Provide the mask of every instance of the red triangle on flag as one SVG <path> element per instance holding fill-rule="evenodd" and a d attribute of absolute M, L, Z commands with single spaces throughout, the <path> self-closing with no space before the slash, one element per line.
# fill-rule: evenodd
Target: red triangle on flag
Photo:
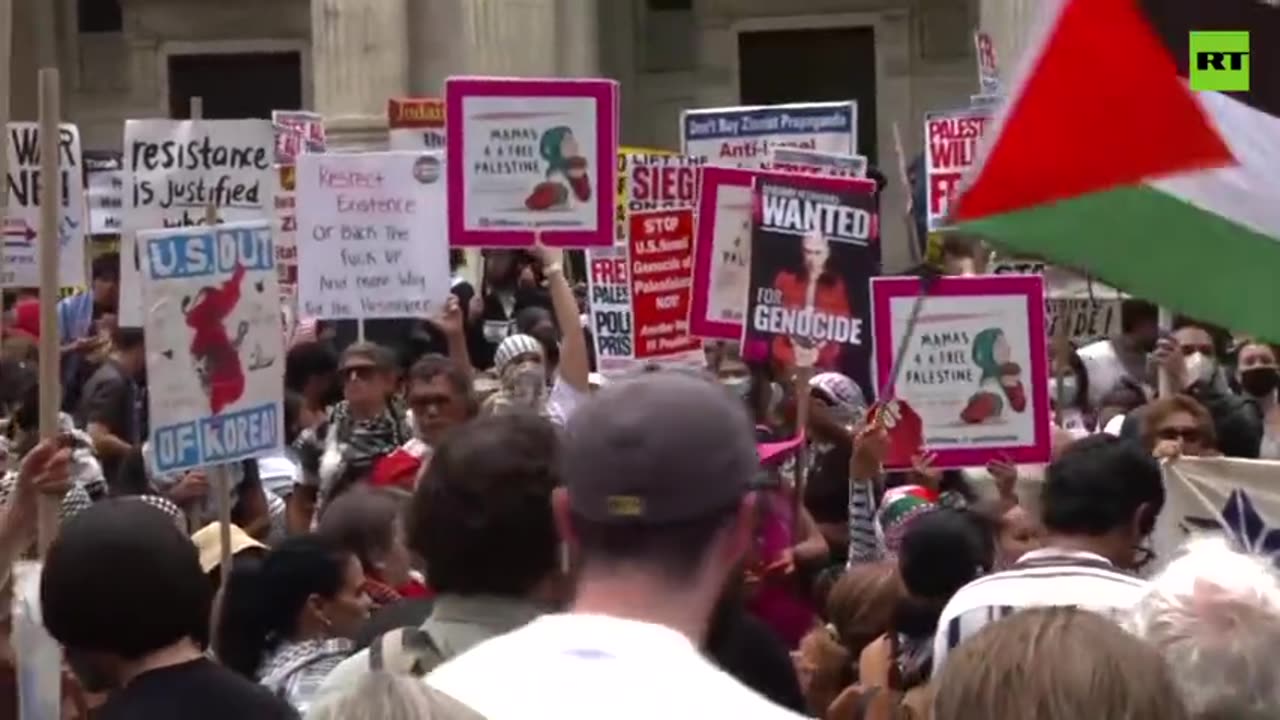
<path fill-rule="evenodd" d="M 1235 158 L 1177 72 L 1175 64 L 1133 0 L 1067 0 L 1047 38 L 1033 71 L 1011 97 L 1011 106 L 978 174 L 952 207 L 952 221 L 970 220 L 1005 213 L 1182 171 L 1235 165 Z"/>

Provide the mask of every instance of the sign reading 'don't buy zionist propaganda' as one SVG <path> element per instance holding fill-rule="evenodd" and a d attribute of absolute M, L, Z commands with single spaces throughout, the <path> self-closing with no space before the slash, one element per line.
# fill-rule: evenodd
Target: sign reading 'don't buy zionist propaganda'
<path fill-rule="evenodd" d="M 187 121 L 152 119 L 126 121 L 124 144 L 125 200 L 127 210 L 121 236 L 121 277 L 119 307 L 120 326 L 142 328 L 145 315 L 140 292 L 140 256 L 134 236 L 138 231 L 205 224 L 205 208 L 213 204 L 219 223 L 274 219 L 274 190 L 278 180 L 275 168 L 275 133 L 270 119 Z"/>
<path fill-rule="evenodd" d="M 8 155 L 8 176 L 5 181 L 8 193 L 8 207 L 2 228 L 4 263 L 0 281 L 0 287 L 35 287 L 40 285 L 39 250 L 42 241 L 41 204 L 50 201 L 43 196 L 40 163 L 40 132 L 38 123 L 23 122 L 8 124 L 6 135 L 6 151 Z M 82 155 L 78 130 L 75 125 L 65 124 L 59 127 L 58 164 L 61 180 L 61 197 L 52 200 L 59 205 L 57 238 L 60 248 L 58 275 L 61 286 L 84 286 L 85 198 L 82 177 Z"/>
<path fill-rule="evenodd" d="M 253 222 L 144 231 L 137 234 L 142 260 L 142 293 L 146 302 L 147 371 L 149 392 L 150 443 L 158 472 L 165 473 L 237 461 L 279 452 L 282 447 L 284 350 L 280 322 L 280 302 L 270 220 Z"/>
<path fill-rule="evenodd" d="M 447 163 L 451 244 L 456 247 L 523 247 L 532 245 L 538 235 L 547 246 L 567 248 L 608 247 L 614 243 L 613 227 L 617 140 L 617 83 L 605 80 L 450 78 L 446 82 Z"/>
<path fill-rule="evenodd" d="M 789 146 L 807 150 L 848 155 L 856 152 L 857 120 L 857 106 L 855 102 L 843 102 L 791 104 L 766 106 L 711 108 L 685 111 L 681 118 L 682 153 L 717 166 L 752 168 L 763 166 L 775 146 Z"/>
<path fill-rule="evenodd" d="M 991 117 L 989 109 L 966 109 L 928 113 L 925 120 L 925 149 L 927 188 L 927 207 L 928 229 L 932 231 L 945 224 L 950 202 L 958 191 L 960 182 L 967 171 L 975 162 L 978 144 Z"/>
<path fill-rule="evenodd" d="M 442 310 L 450 288 L 443 159 L 440 153 L 410 152 L 382 152 L 301 156 L 298 165 L 299 237 L 300 284 L 298 290 L 299 308 L 304 315 L 323 319 L 426 318 Z"/>

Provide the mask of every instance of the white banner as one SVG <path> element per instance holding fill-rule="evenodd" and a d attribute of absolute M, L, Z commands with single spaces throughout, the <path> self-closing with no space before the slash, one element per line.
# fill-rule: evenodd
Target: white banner
<path fill-rule="evenodd" d="M 1158 562 L 1167 561 L 1190 534 L 1201 532 L 1222 532 L 1241 550 L 1266 557 L 1274 563 L 1280 558 L 1280 462 L 1221 458 L 1181 458 L 1164 464 L 1166 503 L 1158 518 L 1152 541 Z"/>
<path fill-rule="evenodd" d="M 141 277 L 146 305 L 147 369 L 149 396 L 150 441 L 157 472 L 165 473 L 268 455 L 282 450 L 284 353 L 279 294 L 270 221 L 144 231 L 137 234 L 143 260 Z"/>
<path fill-rule="evenodd" d="M 443 153 L 383 152 L 379 153 L 300 155 L 297 166 L 297 202 L 299 273 L 298 299 L 300 312 L 307 317 L 327 319 L 388 318 L 424 318 L 441 310 L 450 292 L 449 250 Z"/>
<path fill-rule="evenodd" d="M 125 221 L 121 239 L 120 326 L 139 327 L 143 325 L 143 307 L 139 291 L 140 259 L 134 236 L 137 231 L 204 224 L 207 205 L 215 204 L 218 222 L 254 221 L 274 218 L 274 190 L 277 182 L 273 167 L 275 144 L 273 125 L 269 120 L 215 120 L 187 121 L 152 119 L 125 122 Z"/>
<path fill-rule="evenodd" d="M 40 172 L 39 127 L 36 122 L 9 123 L 7 132 L 8 176 L 8 209 L 3 228 L 4 267 L 0 279 L 0 287 L 38 287 L 40 283 L 39 254 L 41 226 L 40 205 L 42 201 Z M 60 125 L 58 163 L 61 176 L 62 194 L 57 233 L 60 246 L 59 280 L 62 287 L 84 286 L 85 282 L 84 238 L 86 218 L 80 137 L 76 125 Z"/>

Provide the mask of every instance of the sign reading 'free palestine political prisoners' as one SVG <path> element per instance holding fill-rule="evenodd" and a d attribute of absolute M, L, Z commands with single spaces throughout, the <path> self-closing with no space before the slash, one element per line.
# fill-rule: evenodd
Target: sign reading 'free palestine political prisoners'
<path fill-rule="evenodd" d="M 39 285 L 39 248 L 42 241 L 40 209 L 44 200 L 40 174 L 39 125 L 35 123 L 9 123 L 7 130 L 8 175 L 5 185 L 8 189 L 8 207 L 2 228 L 4 263 L 0 287 L 35 287 Z M 85 199 L 81 175 L 82 159 L 79 134 L 75 125 L 65 124 L 59 128 L 58 161 L 62 187 L 57 233 L 60 246 L 59 281 L 63 287 L 84 286 L 84 237 Z"/>
<path fill-rule="evenodd" d="M 123 327 L 142 327 L 144 312 L 139 286 L 141 254 L 135 242 L 135 233 L 144 230 L 204 224 L 206 206 L 215 204 L 219 222 L 240 222 L 274 218 L 274 191 L 277 180 L 274 170 L 275 136 L 271 120 L 215 120 L 187 121 L 151 119 L 126 121 L 124 145 L 125 201 L 127 210 L 122 234 L 119 321 Z"/>
<path fill-rule="evenodd" d="M 848 155 L 856 152 L 857 120 L 857 104 L 851 101 L 743 107 L 710 108 L 685 111 L 681 118 L 681 138 L 683 154 L 720 166 L 748 168 L 760 167 L 767 161 L 773 148 L 781 145 L 822 152 Z"/>
<path fill-rule="evenodd" d="M 298 299 L 301 312 L 306 316 L 328 319 L 393 318 L 423 318 L 441 310 L 450 290 L 444 170 L 442 154 L 417 152 L 382 152 L 357 154 L 303 155 L 298 159 L 299 273 Z"/>
<path fill-rule="evenodd" d="M 158 472 L 171 472 L 274 454 L 282 449 L 284 347 L 280 326 L 279 295 L 270 221 L 265 221 L 146 231 L 137 234 L 142 256 L 142 291 L 149 309 L 146 320 L 150 437 Z"/>
<path fill-rule="evenodd" d="M 453 247 L 521 247 L 533 245 L 538 232 L 546 246 L 583 248 L 612 246 L 617 142 L 617 83 L 609 80 L 557 80 L 539 79 L 449 78 L 446 82 L 446 115 L 448 158 L 449 233 Z"/>

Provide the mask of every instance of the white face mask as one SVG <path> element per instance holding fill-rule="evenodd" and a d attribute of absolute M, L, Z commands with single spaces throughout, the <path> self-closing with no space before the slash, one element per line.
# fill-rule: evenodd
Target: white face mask
<path fill-rule="evenodd" d="M 1185 365 L 1188 379 L 1194 382 L 1209 382 L 1213 377 L 1216 367 L 1216 360 L 1207 356 L 1199 352 L 1190 355 L 1185 358 Z"/>
<path fill-rule="evenodd" d="M 744 399 L 748 396 L 750 389 L 750 379 L 747 377 L 740 376 L 738 377 L 730 377 L 719 380 L 723 386 L 731 391 L 737 396 Z"/>
<path fill-rule="evenodd" d="M 537 406 L 546 393 L 546 375 L 542 364 L 535 361 L 527 361 L 508 371 L 508 390 L 515 401 L 531 406 Z"/>

